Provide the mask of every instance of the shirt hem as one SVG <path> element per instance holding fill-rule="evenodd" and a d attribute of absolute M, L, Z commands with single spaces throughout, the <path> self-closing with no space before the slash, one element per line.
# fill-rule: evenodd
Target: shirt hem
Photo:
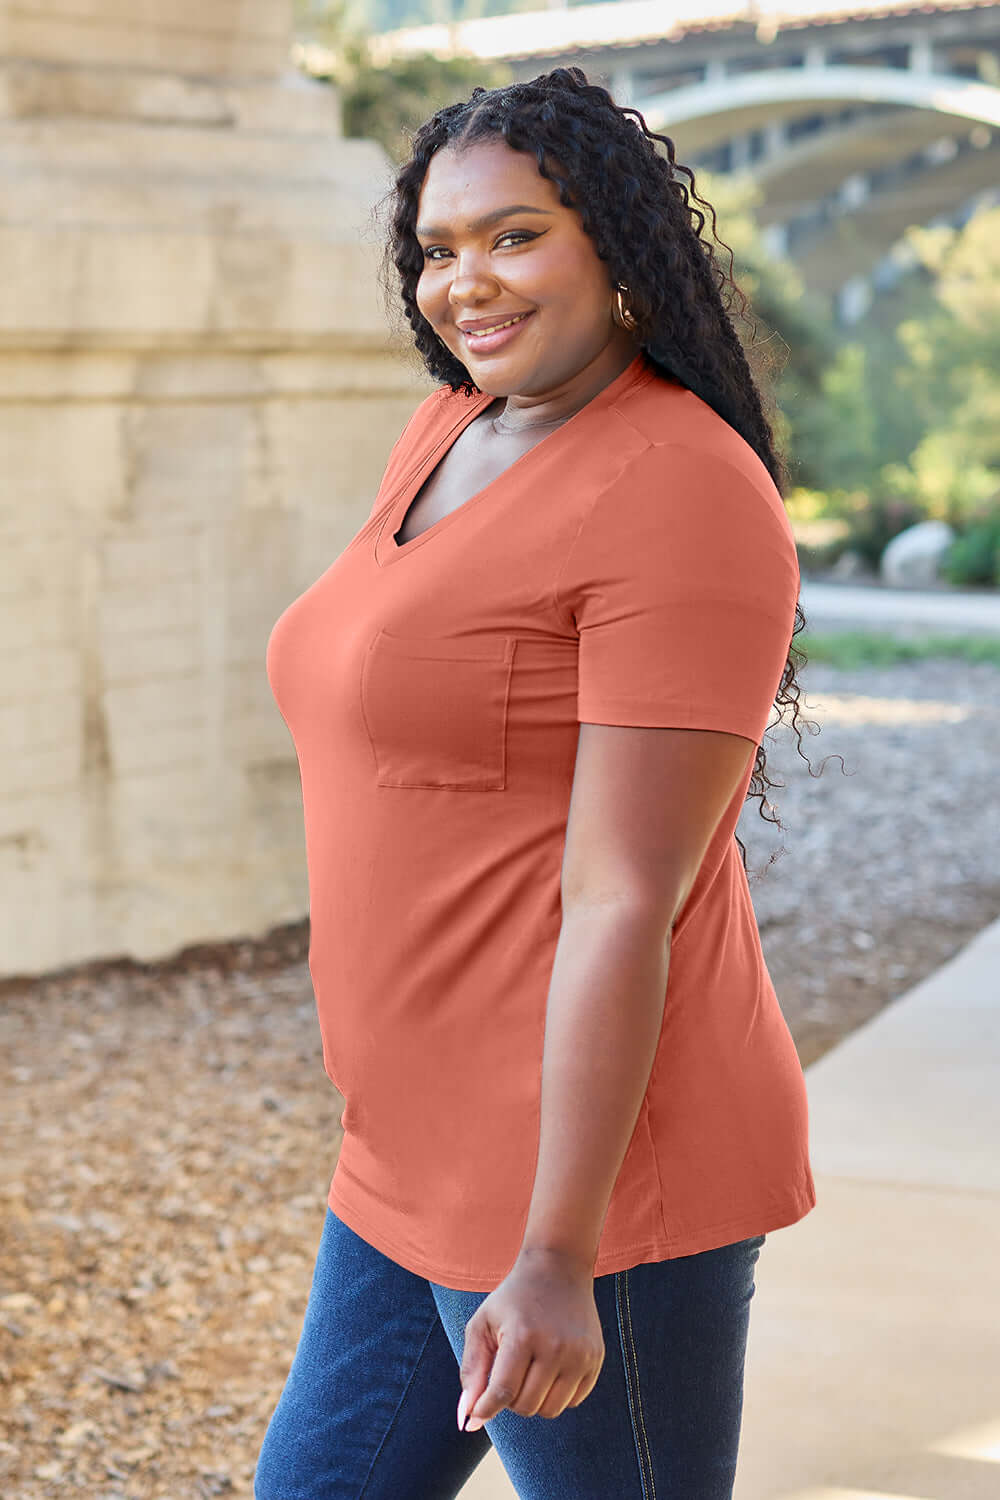
<path fill-rule="evenodd" d="M 800 1221 L 817 1205 L 815 1189 L 811 1180 L 798 1192 L 772 1200 L 766 1207 L 690 1232 L 663 1236 L 618 1247 L 598 1255 L 594 1268 L 594 1277 L 623 1271 L 639 1265 L 697 1254 L 751 1237 L 771 1233 Z M 332 1183 L 327 1200 L 329 1207 L 345 1224 L 374 1248 L 411 1273 L 453 1290 L 488 1292 L 494 1290 L 510 1271 L 510 1266 L 491 1273 L 472 1273 L 456 1268 L 441 1268 L 402 1248 L 341 1197 Z"/>
<path fill-rule="evenodd" d="M 715 730 L 738 736 L 758 745 L 762 743 L 767 726 L 763 729 L 756 723 L 736 720 L 716 703 L 703 709 L 692 707 L 677 709 L 613 703 L 607 700 L 602 705 L 591 701 L 577 706 L 577 722 L 621 726 Z"/>

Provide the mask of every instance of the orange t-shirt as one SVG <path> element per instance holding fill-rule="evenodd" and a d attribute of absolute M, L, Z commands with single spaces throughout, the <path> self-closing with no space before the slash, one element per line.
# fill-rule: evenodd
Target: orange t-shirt
<path fill-rule="evenodd" d="M 392 539 L 419 487 L 454 439 L 494 398 L 438 388 L 420 404 L 393 450 L 370 517 L 334 563 L 277 619 L 266 648 L 268 680 L 296 747 L 301 777 L 311 909 L 310 963 L 327 1073 L 344 1097 L 343 1139 L 328 1204 L 354 1232 L 405 1268 L 454 1289 L 493 1290 L 514 1264 L 526 1221 L 537 1159 L 545 1008 L 561 918 L 560 879 L 579 722 L 724 730 L 761 743 L 791 643 L 799 581 L 795 544 L 780 496 L 759 456 L 712 408 L 639 355 L 613 382 L 473 497 L 402 546 Z M 673 931 L 662 1031 L 640 1115 L 615 1184 L 593 1274 L 703 1251 L 796 1222 L 813 1206 L 804 1075 L 767 971 L 735 831 L 751 774 L 750 767 L 719 824 Z"/>

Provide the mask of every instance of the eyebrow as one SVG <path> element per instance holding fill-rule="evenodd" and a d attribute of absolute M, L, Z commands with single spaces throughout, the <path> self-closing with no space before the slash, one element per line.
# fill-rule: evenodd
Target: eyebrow
<path fill-rule="evenodd" d="M 527 213 L 552 217 L 551 212 L 528 205 L 516 204 L 495 210 L 469 222 L 467 226 L 470 232 L 476 232 L 512 215 Z M 446 238 L 448 231 L 436 226 L 418 226 L 415 231 L 418 236 Z"/>

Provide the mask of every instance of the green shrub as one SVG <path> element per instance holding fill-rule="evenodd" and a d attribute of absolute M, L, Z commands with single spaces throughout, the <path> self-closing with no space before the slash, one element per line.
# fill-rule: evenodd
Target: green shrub
<path fill-rule="evenodd" d="M 941 573 L 950 582 L 957 584 L 991 584 L 1000 586 L 1000 508 L 972 518 L 948 549 L 942 560 Z"/>

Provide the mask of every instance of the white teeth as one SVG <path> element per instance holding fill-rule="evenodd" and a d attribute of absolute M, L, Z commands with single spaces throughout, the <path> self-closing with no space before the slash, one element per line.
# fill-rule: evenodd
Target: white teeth
<path fill-rule="evenodd" d="M 528 314 L 523 314 L 502 323 L 486 328 L 475 330 L 465 330 L 468 337 L 480 337 L 488 335 L 507 327 L 524 319 Z"/>

